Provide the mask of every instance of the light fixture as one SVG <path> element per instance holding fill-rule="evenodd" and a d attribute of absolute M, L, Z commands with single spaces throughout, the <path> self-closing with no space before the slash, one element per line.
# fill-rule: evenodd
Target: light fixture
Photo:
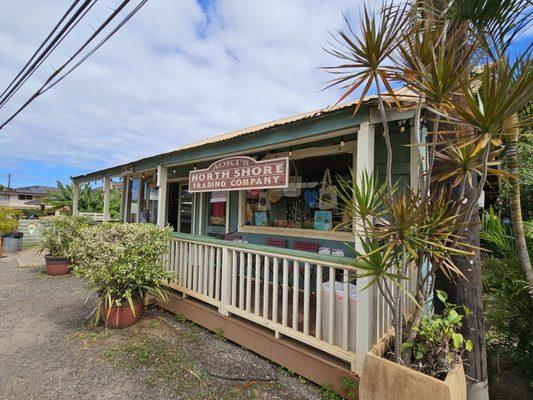
<path fill-rule="evenodd" d="M 145 178 L 145 174 L 143 172 L 142 176 L 143 180 Z"/>
<path fill-rule="evenodd" d="M 345 144 L 345 142 L 344 137 L 342 137 L 340 142 L 339 145 L 339 150 L 342 150 L 344 148 Z"/>
<path fill-rule="evenodd" d="M 173 175 L 174 174 L 176 173 L 176 169 L 174 167 L 172 170 Z"/>
<path fill-rule="evenodd" d="M 399 129 L 401 133 L 405 132 L 406 128 L 405 125 L 405 121 L 400 121 L 399 124 Z"/>
<path fill-rule="evenodd" d="M 292 157 L 293 152 L 292 149 L 293 148 L 289 149 L 288 156 L 291 157 Z"/>
<path fill-rule="evenodd" d="M 194 164 L 194 165 L 193 169 L 196 170 L 197 168 L 197 164 Z"/>

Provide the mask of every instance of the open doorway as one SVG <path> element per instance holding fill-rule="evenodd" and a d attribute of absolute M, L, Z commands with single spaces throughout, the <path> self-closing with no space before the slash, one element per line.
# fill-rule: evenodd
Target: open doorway
<path fill-rule="evenodd" d="M 192 233 L 192 216 L 193 196 L 188 190 L 188 182 L 170 182 L 168 189 L 169 196 L 168 209 L 168 224 L 172 226 L 175 232 L 186 233 Z"/>

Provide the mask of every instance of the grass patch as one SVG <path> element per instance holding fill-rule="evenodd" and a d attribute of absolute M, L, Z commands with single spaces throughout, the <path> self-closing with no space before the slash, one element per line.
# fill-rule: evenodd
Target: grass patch
<path fill-rule="evenodd" d="M 103 355 L 117 366 L 122 368 L 130 372 L 142 369 L 146 374 L 146 384 L 152 385 L 159 381 L 163 381 L 167 383 L 180 379 L 186 376 L 196 380 L 203 380 L 201 373 L 191 374 L 194 359 L 186 352 L 172 345 L 165 340 L 158 338 L 148 337 L 139 342 L 116 345 L 104 351 Z"/>

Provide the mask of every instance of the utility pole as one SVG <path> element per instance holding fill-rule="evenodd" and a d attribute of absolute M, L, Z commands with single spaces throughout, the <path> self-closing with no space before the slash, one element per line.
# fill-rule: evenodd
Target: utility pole
<path fill-rule="evenodd" d="M 7 188 L 10 189 L 11 181 L 11 175 L 9 172 L 8 177 L 8 181 Z"/>

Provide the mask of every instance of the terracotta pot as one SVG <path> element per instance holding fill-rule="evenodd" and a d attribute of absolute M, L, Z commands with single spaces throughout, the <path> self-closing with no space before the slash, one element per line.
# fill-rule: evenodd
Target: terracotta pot
<path fill-rule="evenodd" d="M 114 329 L 119 329 L 128 327 L 135 324 L 139 319 L 142 312 L 143 304 L 141 299 L 137 299 L 139 300 L 134 300 L 134 313 L 129 304 L 125 304 L 121 306 L 114 306 L 109 310 L 108 308 L 102 307 L 101 313 L 102 319 L 106 327 Z"/>
<path fill-rule="evenodd" d="M 70 273 L 70 263 L 68 259 L 63 257 L 57 257 L 46 255 L 45 258 L 47 274 L 52 275 L 64 275 Z"/>
<path fill-rule="evenodd" d="M 443 381 L 393 362 L 373 353 L 368 353 L 365 358 L 359 386 L 359 400 L 366 400 L 466 400 L 466 381 L 462 363 L 458 364 L 453 370 L 449 372 L 445 380 Z"/>

